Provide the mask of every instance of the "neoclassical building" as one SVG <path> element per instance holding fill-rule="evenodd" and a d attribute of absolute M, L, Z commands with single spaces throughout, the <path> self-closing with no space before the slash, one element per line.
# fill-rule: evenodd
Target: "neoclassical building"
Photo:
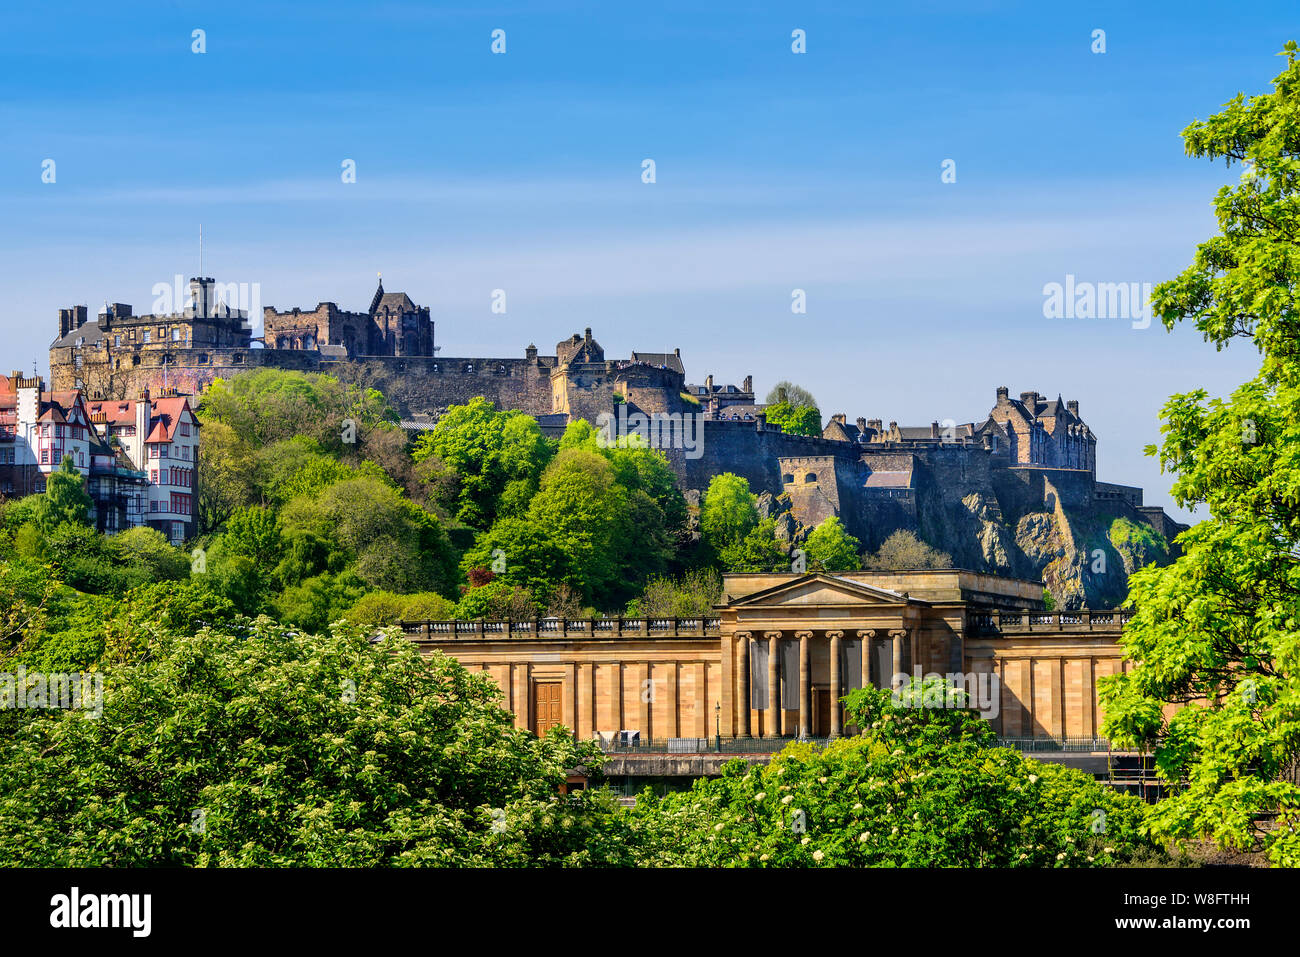
<path fill-rule="evenodd" d="M 938 674 L 966 687 L 976 705 L 1002 738 L 1082 742 L 1081 750 L 1101 750 L 1097 679 L 1126 668 L 1118 641 L 1127 613 L 1115 610 L 1044 611 L 1042 583 L 953 569 L 928 571 L 728 575 L 715 617 L 696 619 L 544 619 L 521 622 L 407 622 L 405 632 L 426 651 L 443 651 L 495 678 L 518 725 L 542 734 L 556 723 L 615 746 L 633 740 L 678 754 L 744 750 L 744 742 L 853 733 L 839 699 L 860 686 L 892 687 L 900 675 Z"/>

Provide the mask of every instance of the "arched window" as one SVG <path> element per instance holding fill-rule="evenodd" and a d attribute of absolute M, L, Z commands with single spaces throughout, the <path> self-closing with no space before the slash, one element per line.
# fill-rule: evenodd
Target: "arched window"
<path fill-rule="evenodd" d="M 810 472 L 805 475 L 804 480 L 805 484 L 816 483 L 818 480 L 817 474 L 814 472 Z"/>
<path fill-rule="evenodd" d="M 789 473 L 785 473 L 782 477 L 783 484 L 793 484 L 795 480 L 793 474 Z"/>

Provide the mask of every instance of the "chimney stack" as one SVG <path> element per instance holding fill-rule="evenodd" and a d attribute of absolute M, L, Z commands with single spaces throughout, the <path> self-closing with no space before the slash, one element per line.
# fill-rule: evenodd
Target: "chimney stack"
<path fill-rule="evenodd" d="M 999 386 L 996 391 L 998 404 L 1000 404 L 1009 398 L 1009 389 L 1005 386 Z"/>
<path fill-rule="evenodd" d="M 746 393 L 753 393 L 752 375 L 747 375 L 743 381 L 742 391 Z"/>
<path fill-rule="evenodd" d="M 707 394 L 711 395 L 713 390 L 713 375 L 709 374 L 706 378 L 705 382 L 705 386 Z"/>
<path fill-rule="evenodd" d="M 930 437 L 933 439 L 937 439 L 939 436 L 939 424 L 937 420 L 932 422 L 931 427 L 931 433 Z"/>
<path fill-rule="evenodd" d="M 1067 400 L 1066 405 L 1071 414 L 1077 418 L 1079 415 L 1079 403 L 1077 399 Z"/>
<path fill-rule="evenodd" d="M 865 432 L 867 428 L 867 420 L 863 417 L 858 417 L 856 421 L 857 426 L 860 432 Z"/>

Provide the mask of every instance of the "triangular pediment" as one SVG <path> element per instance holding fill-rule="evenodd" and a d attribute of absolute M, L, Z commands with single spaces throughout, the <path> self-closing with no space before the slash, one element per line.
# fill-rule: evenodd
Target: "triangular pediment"
<path fill-rule="evenodd" d="M 895 606 L 907 604 L 927 604 L 919 600 L 900 593 L 829 574 L 812 574 L 793 579 L 729 602 L 726 607 L 822 606 L 827 605 Z"/>

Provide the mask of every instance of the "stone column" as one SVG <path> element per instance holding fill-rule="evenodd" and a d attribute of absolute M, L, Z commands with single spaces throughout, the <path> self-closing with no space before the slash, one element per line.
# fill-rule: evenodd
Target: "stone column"
<path fill-rule="evenodd" d="M 843 631 L 830 631 L 826 633 L 830 641 L 830 737 L 837 737 L 841 735 L 842 731 L 840 698 L 842 694 L 841 651 Z"/>
<path fill-rule="evenodd" d="M 751 711 L 752 697 L 750 671 L 750 632 L 737 632 L 737 680 L 738 737 L 751 737 Z"/>
<path fill-rule="evenodd" d="M 768 700 L 767 737 L 780 737 L 782 732 L 782 715 L 780 695 L 779 666 L 782 632 L 778 631 L 770 631 L 763 633 L 769 643 L 768 668 Z"/>
<path fill-rule="evenodd" d="M 860 642 L 860 655 L 861 659 L 860 672 L 860 687 L 865 688 L 873 687 L 871 676 L 873 645 L 877 630 L 871 629 L 866 629 L 855 632 Z"/>
<path fill-rule="evenodd" d="M 908 629 L 897 629 L 889 631 L 889 636 L 892 642 L 892 665 L 893 673 L 890 679 L 891 689 L 896 676 L 904 674 L 904 660 L 903 653 L 908 634 Z"/>
<path fill-rule="evenodd" d="M 810 642 L 814 632 L 808 631 L 800 631 L 795 633 L 795 637 L 799 639 L 799 737 L 805 738 L 810 736 L 811 707 L 810 666 Z"/>

